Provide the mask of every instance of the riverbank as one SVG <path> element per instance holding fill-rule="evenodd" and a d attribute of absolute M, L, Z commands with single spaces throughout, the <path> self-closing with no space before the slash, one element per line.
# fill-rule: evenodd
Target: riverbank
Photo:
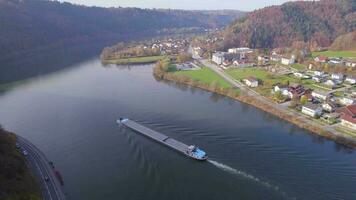
<path fill-rule="evenodd" d="M 4 130 L 0 126 L 0 155 L 1 159 L 0 172 L 0 199 L 8 200 L 17 199 L 23 199 L 38 200 L 42 199 L 40 189 L 38 184 L 27 165 L 24 158 L 16 148 L 16 137 L 15 135 Z"/>
<path fill-rule="evenodd" d="M 192 87 L 196 87 L 202 89 L 232 98 L 246 104 L 253 106 L 276 116 L 281 119 L 285 120 L 313 133 L 335 141 L 336 142 L 347 146 L 352 148 L 356 148 L 356 140 L 352 140 L 346 137 L 340 135 L 336 135 L 322 127 L 323 126 L 318 126 L 309 122 L 310 120 L 305 117 L 306 116 L 291 114 L 289 110 L 282 111 L 253 97 L 249 96 L 246 92 L 242 91 L 236 91 L 236 89 L 230 88 L 224 88 L 218 85 L 210 85 L 189 77 L 180 75 L 173 72 L 167 72 L 164 68 L 157 65 L 153 71 L 154 76 L 160 79 L 171 81 L 180 84 L 184 84 Z"/>
<path fill-rule="evenodd" d="M 109 64 L 126 65 L 143 64 L 148 64 L 157 62 L 157 61 L 162 59 L 166 56 L 147 56 L 145 57 L 133 57 L 129 58 L 111 59 L 104 59 L 102 60 L 103 64 Z"/>

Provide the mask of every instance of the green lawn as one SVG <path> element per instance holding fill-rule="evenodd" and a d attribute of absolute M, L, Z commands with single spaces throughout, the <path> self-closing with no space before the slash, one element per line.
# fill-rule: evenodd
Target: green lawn
<path fill-rule="evenodd" d="M 291 65 L 291 68 L 296 69 L 294 70 L 302 71 L 306 69 L 306 66 L 298 63 L 295 63 Z"/>
<path fill-rule="evenodd" d="M 356 58 L 356 51 L 321 51 L 319 52 L 314 52 L 313 51 L 312 56 L 315 57 L 319 55 L 321 55 L 329 57 L 349 57 Z"/>
<path fill-rule="evenodd" d="M 149 56 L 145 57 L 141 57 L 125 58 L 120 59 L 104 60 L 105 63 L 112 64 L 135 64 L 148 63 L 152 63 L 164 58 L 166 56 Z"/>
<path fill-rule="evenodd" d="M 237 80 L 241 80 L 250 76 L 256 77 L 257 78 L 263 81 L 271 77 L 271 76 L 267 71 L 253 67 L 247 67 L 249 68 L 244 68 L 238 69 L 234 68 L 226 69 L 228 70 L 224 71 Z"/>
<path fill-rule="evenodd" d="M 231 84 L 227 82 L 227 81 L 210 69 L 206 67 L 203 67 L 203 68 L 199 70 L 187 71 L 179 71 L 175 72 L 176 74 L 183 75 L 187 76 L 191 78 L 199 81 L 205 83 L 209 84 L 214 81 L 216 80 L 222 88 L 230 88 L 231 86 Z"/>

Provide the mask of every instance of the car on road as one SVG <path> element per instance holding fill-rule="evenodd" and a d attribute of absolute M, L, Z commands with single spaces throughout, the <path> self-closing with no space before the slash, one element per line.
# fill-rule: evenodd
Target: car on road
<path fill-rule="evenodd" d="M 26 156 L 28 155 L 28 152 L 25 150 L 23 150 L 22 153 L 25 157 Z"/>

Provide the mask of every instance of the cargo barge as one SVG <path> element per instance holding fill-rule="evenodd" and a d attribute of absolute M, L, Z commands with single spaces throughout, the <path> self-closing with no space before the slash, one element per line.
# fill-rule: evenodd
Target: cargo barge
<path fill-rule="evenodd" d="M 121 118 L 116 122 L 123 125 L 139 133 L 169 147 L 193 159 L 202 161 L 207 160 L 207 156 L 205 152 L 197 147 L 193 145 L 187 145 L 163 134 L 155 131 L 144 126 L 143 126 L 136 122 L 126 118 Z"/>

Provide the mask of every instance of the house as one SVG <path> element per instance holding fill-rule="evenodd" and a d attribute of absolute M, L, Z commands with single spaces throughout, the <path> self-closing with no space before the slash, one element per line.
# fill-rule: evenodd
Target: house
<path fill-rule="evenodd" d="M 328 102 L 324 102 L 322 105 L 322 108 L 323 110 L 328 112 L 331 113 L 335 111 L 337 107 L 337 106 L 334 102 L 330 101 L 326 101 Z"/>
<path fill-rule="evenodd" d="M 349 76 L 345 79 L 345 83 L 346 82 L 350 84 L 356 84 L 356 77 Z"/>
<path fill-rule="evenodd" d="M 270 60 L 273 61 L 277 62 L 281 61 L 282 56 L 275 53 L 271 55 Z"/>
<path fill-rule="evenodd" d="M 249 77 L 245 79 L 244 78 L 244 82 L 247 86 L 252 87 L 258 87 L 258 80 L 254 77 Z"/>
<path fill-rule="evenodd" d="M 318 76 L 322 77 L 324 74 L 324 72 L 322 71 L 314 71 L 314 75 L 317 76 Z"/>
<path fill-rule="evenodd" d="M 335 80 L 343 80 L 344 79 L 344 75 L 341 73 L 333 73 L 331 76 L 332 79 Z"/>
<path fill-rule="evenodd" d="M 341 122 L 341 126 L 342 125 L 349 128 L 356 130 L 356 104 L 353 104 L 340 109 L 336 112 L 340 113 Z"/>
<path fill-rule="evenodd" d="M 233 61 L 233 65 L 237 67 L 242 67 L 240 68 L 245 67 L 254 66 L 255 64 L 251 62 L 247 61 L 249 60 L 241 59 L 237 59 Z"/>
<path fill-rule="evenodd" d="M 329 58 L 329 63 L 334 64 L 341 64 L 342 62 L 343 61 L 339 58 L 331 58 L 330 60 Z"/>
<path fill-rule="evenodd" d="M 356 61 L 349 60 L 345 60 L 345 65 L 349 67 L 356 67 Z"/>
<path fill-rule="evenodd" d="M 299 99 L 303 94 L 304 96 L 305 90 L 303 86 L 298 84 L 291 84 L 288 89 L 288 94 L 289 98 L 294 99 L 294 98 Z"/>
<path fill-rule="evenodd" d="M 328 57 L 324 56 L 320 56 L 322 55 L 315 57 L 314 61 L 316 62 L 320 62 L 324 63 L 328 61 Z"/>
<path fill-rule="evenodd" d="M 329 93 L 327 93 L 319 91 L 313 91 L 311 94 L 313 97 L 321 100 L 325 101 L 330 97 Z"/>
<path fill-rule="evenodd" d="M 331 80 L 326 80 L 328 81 L 324 82 L 324 84 L 332 88 L 335 88 L 337 84 L 336 85 L 335 81 Z"/>
<path fill-rule="evenodd" d="M 324 119 L 327 123 L 331 124 L 335 124 L 337 121 L 337 119 L 341 116 L 339 115 L 341 114 L 337 113 L 333 112 L 335 113 L 325 113 L 322 115 L 322 119 Z"/>
<path fill-rule="evenodd" d="M 321 116 L 322 112 L 322 108 L 319 106 L 321 105 L 309 103 L 303 106 L 302 107 L 302 113 L 303 113 L 309 116 L 314 117 Z"/>
<path fill-rule="evenodd" d="M 265 56 L 258 56 L 258 58 L 257 59 L 259 64 L 264 65 L 268 64 L 269 60 L 269 57 Z"/>
<path fill-rule="evenodd" d="M 284 65 L 290 65 L 295 63 L 295 56 L 293 55 L 292 54 L 291 58 L 282 57 L 281 59 L 281 63 Z"/>
<path fill-rule="evenodd" d="M 320 76 L 313 76 L 312 79 L 313 80 L 318 83 L 321 83 L 323 81 L 325 81 L 323 80 L 325 79 Z"/>
<path fill-rule="evenodd" d="M 284 96 L 289 96 L 288 86 L 286 85 L 284 85 L 278 84 L 274 86 L 273 91 L 276 92 L 282 92 L 280 93 Z"/>
<path fill-rule="evenodd" d="M 354 104 L 355 102 L 356 104 L 356 102 L 355 98 L 349 97 L 343 97 L 340 99 L 340 103 L 347 106 L 350 105 Z"/>
<path fill-rule="evenodd" d="M 246 58 L 246 55 L 254 52 L 253 51 L 253 50 L 247 47 L 242 47 L 238 48 L 232 48 L 228 49 L 228 53 L 231 54 L 240 54 L 240 57 L 241 59 Z"/>
<path fill-rule="evenodd" d="M 225 52 L 217 52 L 213 54 L 212 57 L 212 61 L 219 65 L 221 65 L 225 60 Z"/>

